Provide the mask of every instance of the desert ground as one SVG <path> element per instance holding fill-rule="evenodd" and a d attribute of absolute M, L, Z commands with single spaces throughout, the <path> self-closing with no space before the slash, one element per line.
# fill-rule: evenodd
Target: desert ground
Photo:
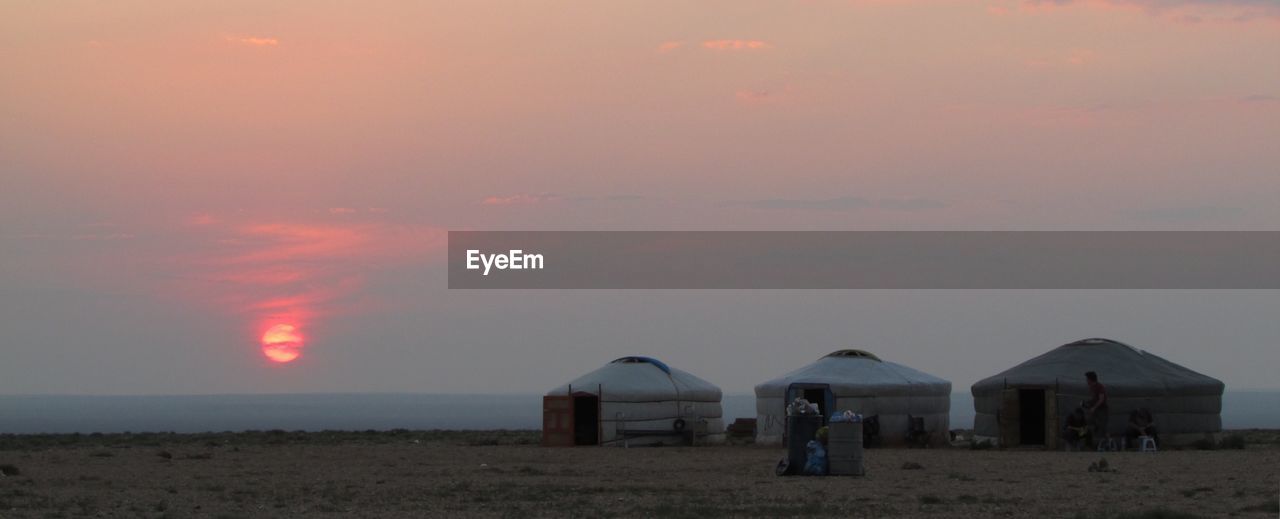
<path fill-rule="evenodd" d="M 1244 449 L 1168 450 L 1157 453 L 1108 453 L 955 448 L 867 450 L 865 477 L 776 477 L 773 471 L 782 449 L 749 445 L 641 448 L 542 448 L 536 431 L 444 432 L 440 431 L 300 432 L 272 431 L 218 434 L 0 435 L 0 517 L 252 517 L 275 516 L 386 517 L 459 516 L 641 516 L 666 517 L 765 516 L 942 517 L 1278 517 L 1280 433 L 1268 430 L 1239 433 L 1249 440 Z M 1104 456 L 1113 472 L 1093 472 L 1088 467 Z"/>

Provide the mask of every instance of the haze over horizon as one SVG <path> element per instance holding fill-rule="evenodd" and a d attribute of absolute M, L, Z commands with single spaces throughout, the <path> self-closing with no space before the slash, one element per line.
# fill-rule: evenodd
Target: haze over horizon
<path fill-rule="evenodd" d="M 1062 344 L 1091 336 L 1120 340 L 1226 382 L 1228 391 L 1276 390 L 1280 296 L 1274 290 L 1056 291 L 447 291 L 444 232 L 456 230 L 1278 230 L 1280 219 L 1280 3 L 1251 0 L 925 0 L 483 3 L 383 1 L 353 4 L 170 1 L 26 3 L 0 5 L 0 10 L 0 238 L 0 395 L 302 393 L 320 392 L 539 393 L 623 355 L 653 355 L 737 394 L 837 349 L 860 348 L 952 381 L 955 391 Z"/>

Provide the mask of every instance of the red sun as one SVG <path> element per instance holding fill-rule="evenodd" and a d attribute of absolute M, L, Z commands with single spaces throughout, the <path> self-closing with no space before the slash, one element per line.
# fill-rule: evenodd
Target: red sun
<path fill-rule="evenodd" d="M 276 324 L 268 329 L 261 338 L 263 354 L 271 361 L 279 363 L 288 363 L 300 357 L 303 344 L 303 337 L 294 325 L 286 324 Z"/>

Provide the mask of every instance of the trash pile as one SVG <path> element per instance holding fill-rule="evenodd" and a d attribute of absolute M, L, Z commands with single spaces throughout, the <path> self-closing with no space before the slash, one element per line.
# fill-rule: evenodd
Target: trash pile
<path fill-rule="evenodd" d="M 835 423 L 839 423 L 843 422 L 848 423 L 861 423 L 864 417 L 861 414 L 847 410 L 835 414 L 831 417 L 830 422 Z"/>
<path fill-rule="evenodd" d="M 803 474 L 808 475 L 826 475 L 828 471 L 828 467 L 827 452 L 824 444 L 826 443 L 828 434 L 828 427 L 822 427 L 815 433 L 815 439 L 809 441 L 806 445 L 807 458 L 803 470 Z"/>
<path fill-rule="evenodd" d="M 788 455 L 779 461 L 776 471 L 778 475 L 865 475 L 862 461 L 863 447 L 863 415 L 849 410 L 839 411 L 824 419 L 817 405 L 802 398 L 795 398 L 787 408 L 787 439 Z"/>
<path fill-rule="evenodd" d="M 797 397 L 787 408 L 787 416 L 820 416 L 820 411 L 818 405 L 807 400 L 801 397 Z"/>

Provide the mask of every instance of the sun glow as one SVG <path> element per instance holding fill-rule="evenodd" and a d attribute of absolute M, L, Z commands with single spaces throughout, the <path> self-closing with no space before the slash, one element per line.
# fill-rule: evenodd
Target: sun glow
<path fill-rule="evenodd" d="M 303 345 L 303 338 L 296 326 L 289 324 L 277 324 L 270 327 L 262 336 L 262 352 L 269 360 L 279 363 L 287 363 L 297 359 L 301 354 L 301 349 Z"/>

